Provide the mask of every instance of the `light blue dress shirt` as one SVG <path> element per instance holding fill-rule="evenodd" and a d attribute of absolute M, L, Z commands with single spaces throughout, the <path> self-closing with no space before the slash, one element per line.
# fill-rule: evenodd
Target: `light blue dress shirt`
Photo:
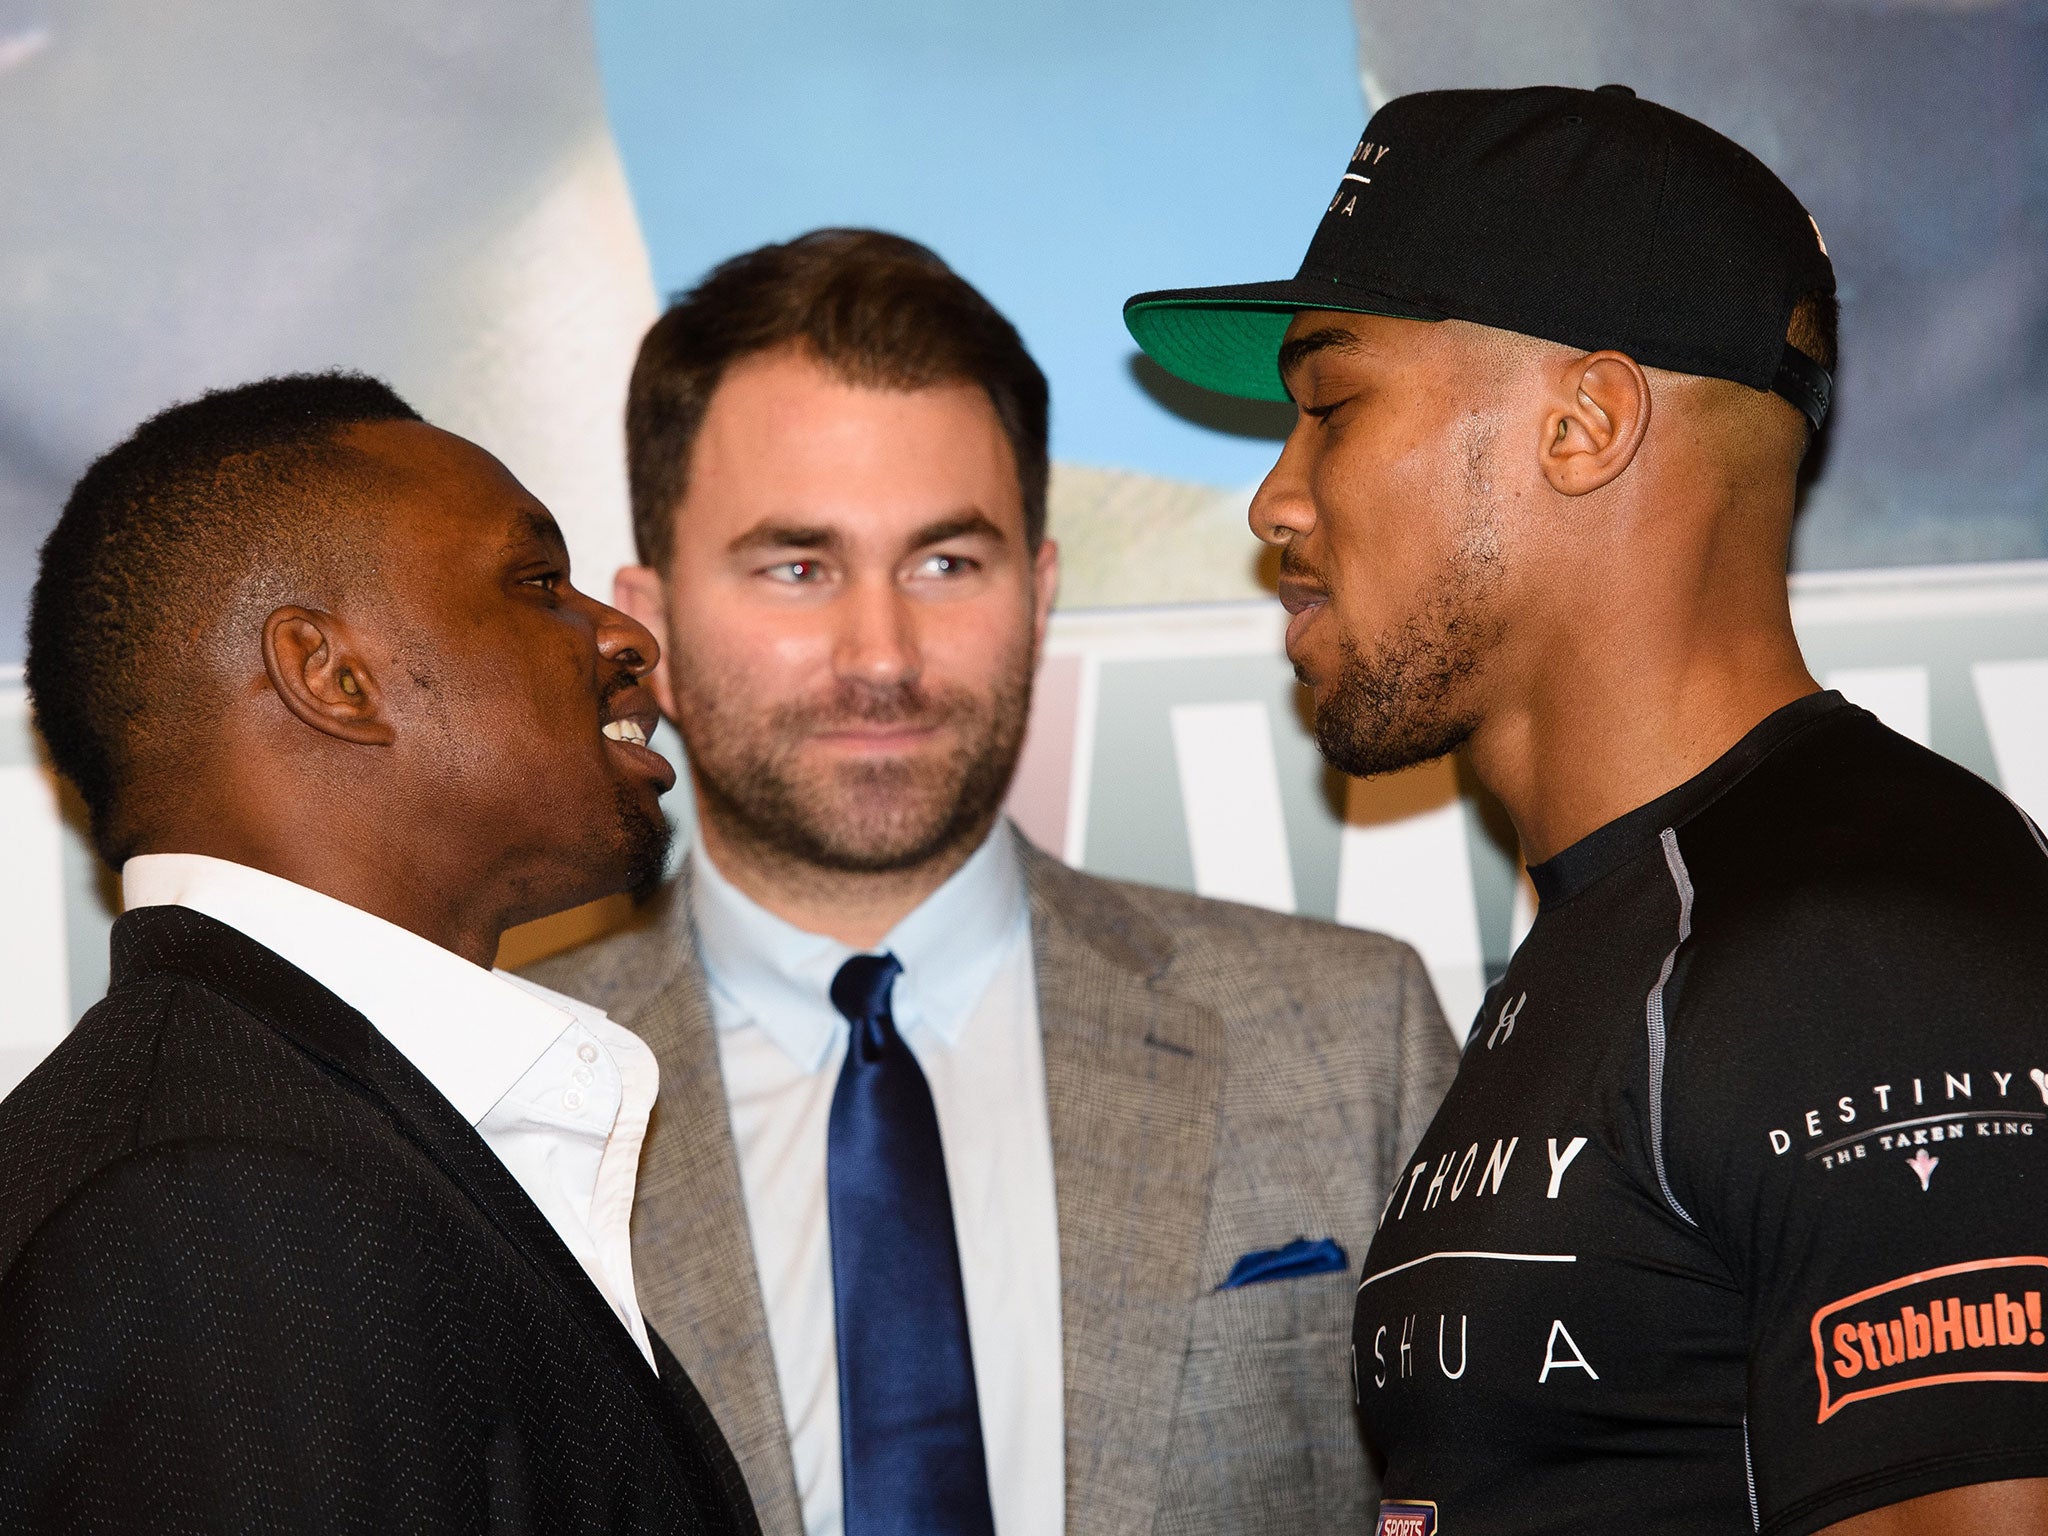
<path fill-rule="evenodd" d="M 893 995 L 893 1018 L 930 1084 L 945 1152 L 998 1536 L 1059 1536 L 1064 1520 L 1064 1445 L 1057 1219 L 1027 892 L 1012 829 L 1004 822 L 947 882 L 892 930 L 875 951 L 893 953 L 904 968 Z M 837 1363 L 825 1163 L 829 1112 L 850 1028 L 828 998 L 830 982 L 854 949 L 834 939 L 799 929 L 744 896 L 717 868 L 699 842 L 692 855 L 692 910 L 718 1037 L 718 1049 L 807 1536 L 838 1536 L 843 1531 Z"/>

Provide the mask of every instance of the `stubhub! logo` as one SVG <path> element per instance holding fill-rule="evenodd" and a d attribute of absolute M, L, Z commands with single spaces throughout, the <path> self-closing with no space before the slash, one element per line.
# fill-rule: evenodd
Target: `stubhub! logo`
<path fill-rule="evenodd" d="M 1375 1536 L 1434 1536 L 1438 1529 L 1438 1512 L 1436 1503 L 1425 1501 L 1389 1501 L 1381 1503 Z"/>
<path fill-rule="evenodd" d="M 2048 1257 L 2030 1256 L 1979 1260 L 1920 1272 L 1876 1286 L 1823 1307 L 1813 1316 L 1811 1332 L 1820 1391 L 1818 1422 L 1825 1422 L 1852 1402 L 1905 1390 L 1970 1381 L 2048 1381 L 2048 1331 L 2043 1328 L 2043 1294 L 2048 1291 Z"/>

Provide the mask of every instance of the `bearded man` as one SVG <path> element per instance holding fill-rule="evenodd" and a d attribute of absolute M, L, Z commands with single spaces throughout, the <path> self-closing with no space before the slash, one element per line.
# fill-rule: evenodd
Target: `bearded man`
<path fill-rule="evenodd" d="M 1451 1041 L 1414 953 L 1383 937 L 1083 876 L 1031 849 L 1001 817 L 1057 580 L 1057 553 L 1045 535 L 1047 387 L 1010 324 L 927 249 L 879 232 L 823 231 L 732 259 L 666 313 L 644 341 L 629 393 L 628 434 L 640 565 L 620 573 L 616 600 L 665 639 L 652 687 L 687 748 L 698 830 L 685 868 L 635 930 L 540 968 L 548 984 L 598 1002 L 655 1049 L 662 1086 L 633 1228 L 641 1299 L 726 1428 L 770 1536 L 968 1536 L 1211 1530 L 1356 1531 L 1376 1497 L 1349 1398 L 1344 1348 L 1355 1256 L 1451 1068 Z"/>
<path fill-rule="evenodd" d="M 1200 384 L 1295 402 L 1299 419 L 1250 512 L 1255 533 L 1281 550 L 1288 653 L 1314 692 L 1320 744 L 1345 772 L 1380 773 L 1459 749 L 1512 814 L 1542 906 L 1534 926 L 1484 1003 L 1453 1088 L 1381 1218 L 1357 1291 L 1353 1380 L 1386 1470 L 1381 1532 L 2016 1532 L 2048 1529 L 2048 1336 L 2034 1319 L 2048 1290 L 2040 1010 L 2048 985 L 2048 853 L 2028 818 L 1991 786 L 1893 732 L 1811 679 L 1792 630 L 1785 571 L 1801 461 L 1827 413 L 1835 355 L 1835 276 L 1817 225 L 1763 163 L 1705 125 L 1613 87 L 1430 92 L 1390 101 L 1367 126 L 1295 280 L 1134 297 L 1126 321 L 1162 365 Z"/>

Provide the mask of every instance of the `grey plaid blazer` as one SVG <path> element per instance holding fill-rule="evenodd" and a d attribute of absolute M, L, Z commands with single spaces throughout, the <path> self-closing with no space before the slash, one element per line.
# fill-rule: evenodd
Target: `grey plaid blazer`
<path fill-rule="evenodd" d="M 1071 1536 L 1152 1533 L 1364 1532 L 1378 1497 L 1355 1417 L 1348 1347 L 1355 1274 L 1331 1273 L 1217 1290 L 1239 1256 L 1300 1237 L 1334 1237 L 1360 1265 L 1388 1188 L 1431 1117 L 1457 1064 L 1452 1040 L 1416 954 L 1385 936 L 1078 874 L 1025 845 L 1058 1203 L 1066 1412 L 1066 1527 Z M 801 1515 L 706 994 L 690 924 L 686 870 L 626 931 L 534 967 L 537 981 L 595 1003 L 648 1041 L 660 1063 L 660 1094 L 639 1183 L 632 1235 L 639 1300 L 708 1402 L 745 1474 L 765 1536 L 802 1536 Z"/>

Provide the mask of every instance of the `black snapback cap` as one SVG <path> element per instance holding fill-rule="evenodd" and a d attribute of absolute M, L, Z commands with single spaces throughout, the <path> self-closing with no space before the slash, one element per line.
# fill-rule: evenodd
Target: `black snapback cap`
<path fill-rule="evenodd" d="M 1460 319 L 1589 350 L 1618 349 L 1646 366 L 1729 380 L 1784 396 L 1818 429 L 1826 415 L 1833 384 L 1826 368 L 1785 341 L 1793 309 L 1806 295 L 1834 293 L 1835 275 L 1817 225 L 1789 189 L 1755 155 L 1699 122 L 1612 85 L 1589 90 L 1560 87 L 1422 92 L 1391 100 L 1371 118 L 1293 280 L 1136 294 L 1124 307 L 1125 324 L 1141 348 L 1174 376 L 1224 394 L 1285 402 L 1276 355 L 1294 313 L 1316 308 L 1423 320 Z"/>

